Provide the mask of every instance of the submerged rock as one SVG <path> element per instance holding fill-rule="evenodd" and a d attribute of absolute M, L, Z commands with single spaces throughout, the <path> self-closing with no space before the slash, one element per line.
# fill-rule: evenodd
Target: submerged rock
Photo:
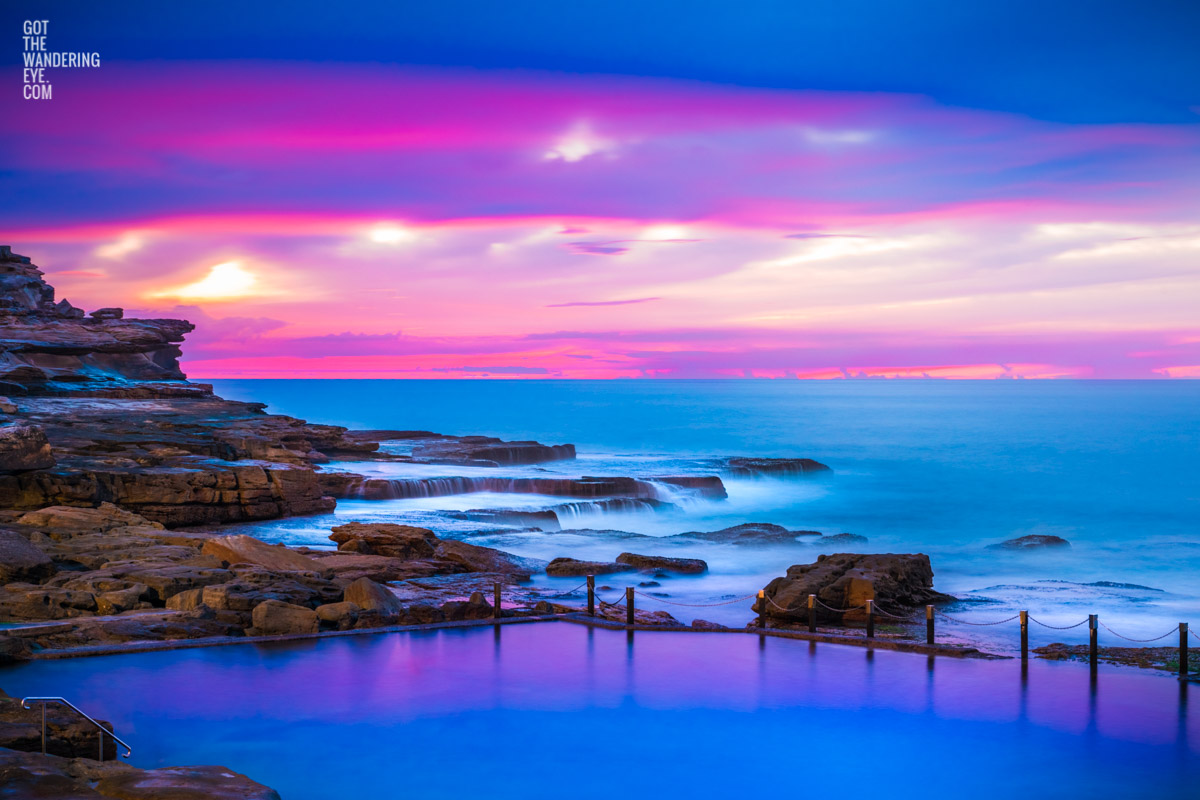
<path fill-rule="evenodd" d="M 765 612 L 767 617 L 786 622 L 806 622 L 808 618 L 808 595 L 817 595 L 817 618 L 822 621 L 840 623 L 865 619 L 865 610 L 858 609 L 870 599 L 877 601 L 882 611 L 898 615 L 915 606 L 953 599 L 933 590 L 933 572 L 928 556 L 923 554 L 842 554 L 819 556 L 815 563 L 789 566 L 786 576 L 774 579 L 764 589 L 767 601 L 765 609 L 761 609 L 762 601 L 756 600 L 752 610 Z"/>
<path fill-rule="evenodd" d="M 1041 534 L 1034 534 L 1012 539 L 997 544 L 987 545 L 988 549 L 1017 550 L 1017 551 L 1044 548 L 1051 548 L 1070 547 L 1069 541 L 1061 537 Z"/>
<path fill-rule="evenodd" d="M 659 570 L 687 574 L 698 574 L 708 571 L 708 564 L 700 559 L 678 558 L 634 554 L 626 552 L 617 556 L 616 563 L 625 564 L 639 570 Z"/>

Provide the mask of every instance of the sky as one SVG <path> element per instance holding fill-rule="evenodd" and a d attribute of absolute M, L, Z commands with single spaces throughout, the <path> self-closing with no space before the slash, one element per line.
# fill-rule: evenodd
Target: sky
<path fill-rule="evenodd" d="M 6 90 L 0 92 L 0 241 L 33 258 L 62 296 L 84 309 L 123 306 L 129 315 L 186 318 L 198 325 L 183 348 L 189 377 L 504 378 L 1200 378 L 1200 10 L 1193 2 L 797 2 L 465 2 L 117 4 L 15 0 L 0 10 Z M 51 100 L 23 100 L 23 20 L 47 20 L 47 50 L 99 52 L 100 67 L 48 69 Z"/>

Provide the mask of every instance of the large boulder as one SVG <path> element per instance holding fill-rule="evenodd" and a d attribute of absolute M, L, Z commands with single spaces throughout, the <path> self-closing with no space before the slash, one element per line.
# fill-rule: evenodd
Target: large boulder
<path fill-rule="evenodd" d="M 318 562 L 283 545 L 274 545 L 263 542 L 250 536 L 238 534 L 210 540 L 204 543 L 201 549 L 202 554 L 214 557 L 227 567 L 236 564 L 253 564 L 275 571 L 298 571 L 320 573 L 322 569 Z"/>
<path fill-rule="evenodd" d="M 53 575 L 56 570 L 52 561 L 46 553 L 29 542 L 25 537 L 14 531 L 0 530 L 0 584 L 12 582 L 24 582 L 37 583 Z"/>
<path fill-rule="evenodd" d="M 877 601 L 882 611 L 897 614 L 926 603 L 951 599 L 933 589 L 933 571 L 928 556 L 923 554 L 842 554 L 819 556 L 815 563 L 789 566 L 786 576 L 774 579 L 765 588 L 767 616 L 785 622 L 802 622 L 808 619 L 808 595 L 817 595 L 817 616 L 819 621 L 839 623 L 865 620 L 865 610 L 859 609 L 869 600 Z M 760 612 L 760 601 L 755 601 L 754 610 Z"/>
<path fill-rule="evenodd" d="M 687 574 L 698 574 L 706 572 L 708 568 L 707 562 L 699 559 L 678 558 L 635 554 L 626 552 L 617 556 L 616 563 L 625 564 L 642 571 L 663 571 Z"/>
<path fill-rule="evenodd" d="M 15 424 L 0 426 L 0 471 L 12 472 L 45 469 L 55 466 L 56 462 L 46 435 L 42 428 L 32 425 Z"/>
<path fill-rule="evenodd" d="M 319 617 L 313 609 L 276 600 L 267 600 L 254 607 L 252 614 L 253 635 L 278 635 L 316 633 L 319 629 Z"/>
<path fill-rule="evenodd" d="M 1054 535 L 1034 534 L 1012 539 L 996 544 L 988 545 L 988 549 L 996 549 L 1018 551 L 1049 548 L 1065 548 L 1070 547 L 1069 541 L 1063 538 Z"/>
<path fill-rule="evenodd" d="M 607 574 L 634 570 L 635 568 L 627 564 L 611 562 L 599 562 L 579 560 L 567 557 L 560 557 L 552 560 L 546 567 L 547 574 L 553 576 L 577 577 L 591 575 Z"/>
<path fill-rule="evenodd" d="M 361 608 L 353 602 L 344 601 L 318 606 L 315 611 L 322 627 L 333 628 L 339 630 L 345 630 L 353 628 L 358 619 Z"/>
<path fill-rule="evenodd" d="M 273 600 L 311 608 L 340 599 L 342 592 L 336 584 L 313 575 L 302 573 L 279 573 L 256 566 L 242 565 L 232 569 L 234 581 L 204 586 L 201 598 L 202 605 L 212 609 L 242 612 L 248 612 L 264 601 Z"/>
<path fill-rule="evenodd" d="M 398 598 L 384 586 L 364 577 L 353 582 L 344 589 L 343 600 L 354 604 L 365 611 L 376 612 L 385 617 L 394 617 L 398 618 L 404 616 L 404 608 Z"/>
<path fill-rule="evenodd" d="M 428 559 L 434 556 L 438 539 L 432 531 L 423 528 L 389 523 L 362 523 L 353 522 L 333 527 L 329 538 L 338 544 L 338 550 L 370 555 L 377 555 L 403 559 Z"/>

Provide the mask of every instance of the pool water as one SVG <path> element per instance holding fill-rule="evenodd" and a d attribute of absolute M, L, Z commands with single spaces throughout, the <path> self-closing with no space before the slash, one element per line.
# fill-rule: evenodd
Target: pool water
<path fill-rule="evenodd" d="M 342 797 L 475 798 L 754 797 L 787 795 L 994 798 L 1071 796 L 1091 798 L 1192 797 L 1200 775 L 1200 715 L 1188 710 L 1187 685 L 1168 677 L 1102 666 L 1094 680 L 1084 664 L 1031 662 L 1023 679 L 1020 661 L 940 658 L 748 635 L 595 630 L 566 621 L 329 638 L 296 643 L 254 644 L 32 663 L 0 669 L 0 686 L 11 695 L 63 695 L 93 715 L 108 719 L 135 750 L 132 762 L 142 767 L 208 763 L 225 765 L 277 789 L 285 800 L 323 800 Z"/>

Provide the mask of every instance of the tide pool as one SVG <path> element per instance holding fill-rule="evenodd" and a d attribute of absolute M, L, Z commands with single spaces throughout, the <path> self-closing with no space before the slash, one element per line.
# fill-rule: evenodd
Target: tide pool
<path fill-rule="evenodd" d="M 893 798 L 956 796 L 979 798 L 1047 797 L 1069 791 L 1087 798 L 1188 797 L 1200 775 L 1200 718 L 1188 708 L 1187 685 L 1152 675 L 1101 667 L 1094 681 L 1083 665 L 1032 662 L 1023 678 L 1020 662 L 941 658 L 737 634 L 621 633 L 556 622 L 348 637 L 266 645 L 241 645 L 32 663 L 0 669 L 0 683 L 12 695 L 64 695 L 88 712 L 113 722 L 117 733 L 133 745 L 136 766 L 219 763 L 277 789 L 286 800 L 367 797 L 611 798 L 635 792 L 662 798 L 796 795 L 837 796 L 867 792 Z"/>

